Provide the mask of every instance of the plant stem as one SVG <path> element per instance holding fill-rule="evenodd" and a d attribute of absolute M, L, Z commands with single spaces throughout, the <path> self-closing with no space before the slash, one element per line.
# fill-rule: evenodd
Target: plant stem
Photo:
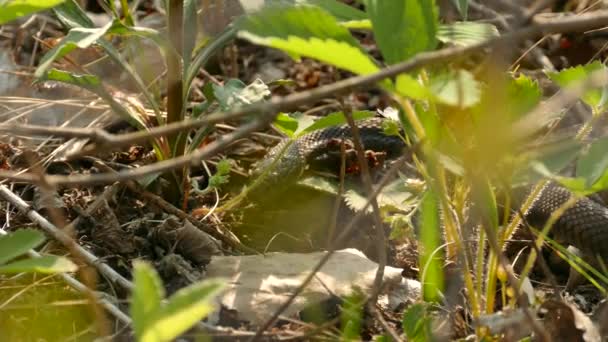
<path fill-rule="evenodd" d="M 182 60 L 184 33 L 184 15 L 183 0 L 169 0 L 167 19 L 168 23 L 169 37 L 174 48 L 177 54 L 167 54 L 166 60 L 167 68 L 167 123 L 181 122 L 184 118 L 183 100 L 183 75 Z M 175 203 L 179 201 L 182 184 L 181 179 L 185 173 L 184 168 L 172 174 L 168 174 L 167 178 L 171 184 L 168 195 L 171 202 Z M 166 136 L 171 150 L 170 157 L 176 157 L 184 155 L 186 143 L 185 134 L 177 133 Z"/>

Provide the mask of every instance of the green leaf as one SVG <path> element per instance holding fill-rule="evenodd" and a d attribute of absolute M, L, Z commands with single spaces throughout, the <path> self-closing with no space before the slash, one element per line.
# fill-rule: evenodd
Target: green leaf
<path fill-rule="evenodd" d="M 184 62 L 183 71 L 188 70 L 189 64 L 192 59 L 192 55 L 195 48 L 198 29 L 185 29 L 184 32 L 184 38 L 183 51 L 181 55 L 183 56 L 183 64 Z M 199 28 L 198 24 L 197 5 L 198 1 L 194 0 L 184 0 L 184 28 Z"/>
<path fill-rule="evenodd" d="M 581 65 L 556 72 L 548 73 L 548 76 L 555 82 L 562 87 L 572 86 L 585 81 L 593 72 L 604 69 L 606 67 L 599 61 L 595 61 L 585 65 Z M 606 100 L 606 96 L 604 95 L 605 89 L 594 88 L 587 91 L 582 95 L 582 100 L 597 111 L 599 111 L 605 104 Z"/>
<path fill-rule="evenodd" d="M 288 137 L 292 138 L 298 135 L 306 128 L 311 125 L 315 122 L 315 118 L 309 115 L 299 112 L 295 112 L 290 114 L 280 113 L 276 119 L 275 118 L 274 126 L 278 129 L 285 133 Z"/>
<path fill-rule="evenodd" d="M 213 84 L 214 95 L 223 110 L 226 111 L 230 110 L 242 105 L 246 105 L 261 101 L 268 97 L 271 93 L 267 85 L 259 79 L 257 79 L 249 85 L 246 85 L 241 81 L 237 79 L 230 79 L 222 86 Z"/>
<path fill-rule="evenodd" d="M 68 28 L 82 27 L 89 28 L 94 28 L 95 26 L 91 19 L 90 19 L 75 0 L 66 0 L 63 4 L 53 9 L 58 19 Z"/>
<path fill-rule="evenodd" d="M 131 312 L 135 333 L 139 341 L 146 342 L 158 342 L 171 341 L 183 333 L 207 315 L 214 309 L 211 301 L 225 288 L 225 282 L 217 279 L 210 279 L 189 286 L 178 291 L 163 306 L 161 302 L 165 296 L 162 284 L 155 270 L 147 262 L 135 261 L 134 266 L 134 288 L 131 300 Z"/>
<path fill-rule="evenodd" d="M 171 341 L 185 332 L 202 319 L 214 310 L 213 300 L 225 287 L 225 282 L 218 279 L 207 279 L 204 281 L 193 284 L 176 292 L 161 309 L 153 313 L 141 334 L 139 337 L 141 342 Z"/>
<path fill-rule="evenodd" d="M 376 41 L 386 62 L 391 65 L 412 57 L 418 53 L 435 49 L 437 45 L 438 13 L 434 0 L 419 1 L 414 0 L 389 1 L 385 0 L 365 0 L 366 9 L 372 23 Z"/>
<path fill-rule="evenodd" d="M 352 72 L 358 74 L 368 74 L 377 71 L 378 67 L 352 36 L 348 30 L 337 23 L 336 18 L 318 7 L 302 6 L 293 7 L 275 6 L 269 6 L 259 12 L 243 18 L 237 23 L 239 37 L 256 44 L 267 46 L 283 50 L 297 60 L 302 56 L 313 58 Z"/>
<path fill-rule="evenodd" d="M 359 341 L 362 327 L 363 313 L 366 298 L 360 291 L 356 291 L 351 295 L 345 297 L 342 305 L 340 317 L 342 329 L 340 341 Z"/>
<path fill-rule="evenodd" d="M 155 270 L 148 263 L 140 261 L 133 262 L 134 282 L 134 288 L 132 294 L 130 309 L 130 313 L 133 320 L 133 326 L 139 341 L 142 341 L 153 319 L 153 316 L 160 310 L 161 302 L 165 296 L 164 289 L 160 280 Z"/>
<path fill-rule="evenodd" d="M 343 112 L 334 112 L 317 120 L 312 124 L 308 126 L 303 130 L 301 134 L 309 133 L 310 132 L 328 127 L 335 126 L 348 123 L 345 118 Z M 352 113 L 352 115 L 354 120 L 356 121 L 365 119 L 373 117 L 374 113 L 370 111 L 356 111 Z"/>
<path fill-rule="evenodd" d="M 78 267 L 68 259 L 63 257 L 49 255 L 36 258 L 33 258 L 16 261 L 2 266 L 0 266 L 0 274 L 14 273 L 33 272 L 49 274 L 68 272 L 75 272 Z"/>
<path fill-rule="evenodd" d="M 402 327 L 409 341 L 416 342 L 430 341 L 434 340 L 433 338 L 431 326 L 431 317 L 428 312 L 428 305 L 425 303 L 417 303 L 410 306 L 403 314 Z"/>
<path fill-rule="evenodd" d="M 453 2 L 461 16 L 462 16 L 464 20 L 467 20 L 468 16 L 468 0 L 453 0 Z"/>
<path fill-rule="evenodd" d="M 444 72 L 438 75 L 434 75 L 430 81 L 430 88 L 437 102 L 444 104 L 444 105 L 455 106 L 462 108 L 467 108 L 479 103 L 481 94 L 480 86 L 471 73 L 465 70 L 459 70 L 453 71 Z"/>
<path fill-rule="evenodd" d="M 112 60 L 125 71 L 136 84 L 138 89 L 143 95 L 156 114 L 157 120 L 161 122 L 163 117 L 160 112 L 159 106 L 155 99 L 148 90 L 148 87 L 134 69 L 111 43 L 101 39 L 96 41 L 104 50 Z M 70 28 L 88 28 L 92 30 L 97 30 L 91 20 L 74 0 L 68 0 L 63 4 L 54 9 L 55 14 L 64 25 Z M 150 29 L 142 28 L 136 28 L 134 32 L 142 32 L 142 34 L 148 34 L 148 38 L 152 39 L 154 35 Z M 54 59 L 53 56 L 46 57 L 52 50 L 42 58 L 42 60 L 49 59 L 46 63 L 50 65 Z M 145 127 L 131 121 L 127 119 L 131 124 L 140 129 Z M 114 21 L 111 26 L 117 26 Z M 124 114 L 119 109 L 119 115 Z M 45 72 L 41 69 L 40 74 Z M 172 48 L 168 51 L 174 51 Z M 110 106 L 116 106 L 111 103 Z"/>
<path fill-rule="evenodd" d="M 0 264 L 3 264 L 17 257 L 26 253 L 30 250 L 40 245 L 45 239 L 43 234 L 39 231 L 28 229 L 21 229 L 6 235 L 0 236 Z"/>
<path fill-rule="evenodd" d="M 598 181 L 608 168 L 608 138 L 604 138 L 593 142 L 583 153 L 578 160 L 576 170 L 576 176 L 584 178 L 586 182 L 586 186 L 590 187 Z"/>
<path fill-rule="evenodd" d="M 90 46 L 96 42 L 99 38 L 103 37 L 113 24 L 110 21 L 109 23 L 100 28 L 86 28 L 78 27 L 71 29 L 67 35 L 55 46 L 43 56 L 34 74 L 36 78 L 41 78 L 54 61 L 64 56 L 70 52 L 78 48 L 82 49 Z"/>
<path fill-rule="evenodd" d="M 66 0 L 9 0 L 9 1 L 0 1 L 0 25 L 7 23 L 16 19 L 22 17 L 41 11 L 49 9 L 62 3 Z"/>
<path fill-rule="evenodd" d="M 446 25 L 440 25 L 437 34 L 437 38 L 442 42 L 462 46 L 468 46 L 480 43 L 482 42 L 499 36 L 499 32 L 495 26 L 487 23 L 465 22 L 456 22 Z"/>
<path fill-rule="evenodd" d="M 299 180 L 297 183 L 298 185 L 306 187 L 332 195 L 338 195 L 339 191 L 339 184 L 334 180 L 330 179 L 326 177 L 318 176 L 310 176 Z"/>
<path fill-rule="evenodd" d="M 367 18 L 366 13 L 353 7 L 335 0 L 306 0 L 302 1 L 300 0 L 299 3 L 306 3 L 317 6 L 323 9 L 341 21 L 348 20 L 362 20 Z"/>
<path fill-rule="evenodd" d="M 419 254 L 421 273 L 421 279 L 420 280 L 423 285 L 423 296 L 426 301 L 435 301 L 440 298 L 440 294 L 443 289 L 442 256 L 441 252 L 435 253 L 441 242 L 441 230 L 439 218 L 439 209 L 438 204 L 439 200 L 432 190 L 427 190 L 421 202 L 421 218 L 420 241 L 424 251 Z"/>
<path fill-rule="evenodd" d="M 77 74 L 59 70 L 55 69 L 50 69 L 47 74 L 42 77 L 42 80 L 50 80 L 69 84 L 86 89 L 92 92 L 96 93 L 103 89 L 102 84 L 100 78 L 94 75 L 88 74 Z"/>
<path fill-rule="evenodd" d="M 540 147 L 527 151 L 530 162 L 520 169 L 516 170 L 512 183 L 516 186 L 524 184 L 529 184 L 539 180 L 541 177 L 546 175 L 538 172 L 538 165 L 542 165 L 545 170 L 550 174 L 556 174 L 560 172 L 576 158 L 577 158 L 584 146 L 581 142 L 574 139 L 569 140 Z"/>
<path fill-rule="evenodd" d="M 489 224 L 491 229 L 498 229 L 498 212 L 496 198 L 490 182 L 487 178 L 481 175 L 476 175 L 470 180 L 471 184 L 473 198 L 481 213 L 487 220 L 485 223 Z"/>
<path fill-rule="evenodd" d="M 395 86 L 396 90 L 400 95 L 404 96 L 409 97 L 416 100 L 423 100 L 428 99 L 431 95 L 430 90 L 423 85 L 410 75 L 406 74 L 401 74 L 397 76 Z"/>
<path fill-rule="evenodd" d="M 522 74 L 515 79 L 511 79 L 507 86 L 507 104 L 510 116 L 514 120 L 531 111 L 540 101 L 542 96 L 542 92 L 536 80 L 530 78 Z"/>

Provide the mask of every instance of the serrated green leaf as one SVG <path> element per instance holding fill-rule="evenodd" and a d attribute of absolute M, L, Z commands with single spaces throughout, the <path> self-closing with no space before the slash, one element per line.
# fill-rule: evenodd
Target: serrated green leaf
<path fill-rule="evenodd" d="M 176 292 L 161 309 L 152 314 L 147 323 L 139 338 L 141 342 L 158 342 L 171 341 L 185 332 L 189 329 L 196 323 L 205 317 L 214 310 L 215 306 L 213 302 L 214 298 L 225 288 L 225 282 L 218 279 L 207 279 L 204 281 L 193 284 Z"/>
<path fill-rule="evenodd" d="M 576 176 L 584 178 L 586 182 L 586 186 L 590 187 L 598 181 L 601 176 L 605 173 L 608 168 L 608 138 L 604 138 L 595 141 L 585 150 L 578 160 L 576 170 Z"/>
<path fill-rule="evenodd" d="M 3 264 L 12 259 L 26 253 L 30 250 L 40 245 L 45 239 L 43 234 L 39 231 L 28 229 L 20 229 L 6 235 L 0 236 L 0 264 Z"/>
<path fill-rule="evenodd" d="M 164 290 L 161 281 L 153 267 L 146 262 L 138 261 L 133 262 L 134 282 L 134 287 L 131 298 L 130 313 L 133 320 L 133 325 L 137 338 L 141 341 L 148 330 L 154 316 L 158 314 L 161 306 L 161 302 L 165 296 Z"/>
<path fill-rule="evenodd" d="M 282 6 L 270 6 L 258 12 L 243 18 L 236 24 L 239 30 L 238 36 L 253 43 L 283 50 L 298 60 L 301 56 L 310 57 L 358 74 L 368 74 L 377 71 L 378 67 L 360 46 L 347 29 L 339 25 L 334 17 L 320 8 L 307 6 L 286 7 Z"/>
<path fill-rule="evenodd" d="M 344 200 L 348 207 L 355 212 L 360 212 L 364 209 L 367 202 L 367 197 L 354 189 L 348 189 L 343 193 Z M 373 207 L 369 206 L 366 211 L 368 213 L 373 213 Z"/>
<path fill-rule="evenodd" d="M 456 71 L 444 72 L 438 75 L 434 75 L 430 81 L 430 88 L 437 102 L 441 103 L 445 105 L 454 106 L 462 108 L 467 108 L 479 103 L 481 94 L 480 86 L 471 73 L 465 70 L 458 70 Z"/>
<path fill-rule="evenodd" d="M 428 307 L 426 303 L 417 303 L 410 306 L 403 314 L 402 327 L 409 341 L 415 342 L 432 341 L 433 339 L 431 323 L 431 318 L 428 312 Z"/>
<path fill-rule="evenodd" d="M 542 96 L 542 92 L 536 80 L 530 78 L 522 74 L 518 77 L 510 80 L 507 86 L 507 102 L 509 113 L 512 119 L 517 119 L 531 110 L 540 102 Z"/>
<path fill-rule="evenodd" d="M 593 72 L 604 69 L 606 67 L 599 61 L 595 61 L 585 65 L 581 65 L 556 72 L 548 73 L 548 76 L 555 82 L 562 87 L 566 87 L 574 85 L 580 82 L 584 82 Z M 581 96 L 582 100 L 590 106 L 597 110 L 604 106 L 607 97 L 602 94 L 606 91 L 603 89 L 595 88 L 587 91 Z"/>
<path fill-rule="evenodd" d="M 365 0 L 366 10 L 372 22 L 376 41 L 386 62 L 392 64 L 400 62 L 410 58 L 420 52 L 433 50 L 437 47 L 438 12 L 434 0 L 418 1 L 397 1 L 375 0 Z"/>
<path fill-rule="evenodd" d="M 363 311 L 365 304 L 366 297 L 359 291 L 355 291 L 352 295 L 347 296 L 342 303 L 340 317 L 342 329 L 340 341 L 359 341 L 362 327 L 363 315 Z"/>
<path fill-rule="evenodd" d="M 0 25 L 7 23 L 16 19 L 22 17 L 41 11 L 49 9 L 59 5 L 66 0 L 9 0 L 0 2 Z"/>
<path fill-rule="evenodd" d="M 51 256 L 50 255 L 36 258 L 24 259 L 0 266 L 0 274 L 10 274 L 28 272 L 34 272 L 46 274 L 50 274 L 68 272 L 74 272 L 77 270 L 77 266 L 67 258 L 56 256 Z"/>
<path fill-rule="evenodd" d="M 499 36 L 499 32 L 495 26 L 487 23 L 465 22 L 456 22 L 446 25 L 440 25 L 437 34 L 438 40 L 444 43 L 448 43 L 460 46 L 468 46 L 480 43 L 489 39 L 495 38 Z"/>

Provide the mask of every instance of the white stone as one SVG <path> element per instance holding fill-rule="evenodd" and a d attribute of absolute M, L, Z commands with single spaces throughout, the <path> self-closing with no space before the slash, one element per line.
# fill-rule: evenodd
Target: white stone
<path fill-rule="evenodd" d="M 265 256 L 258 255 L 246 256 L 214 256 L 207 268 L 207 277 L 219 277 L 229 279 L 229 289 L 218 299 L 224 307 L 237 311 L 240 319 L 255 325 L 261 324 L 271 317 L 276 310 L 283 304 L 298 287 L 326 252 L 303 254 L 272 253 Z M 372 288 L 378 265 L 364 256 L 359 250 L 347 249 L 336 252 L 316 275 L 304 291 L 282 315 L 290 317 L 309 305 L 328 299 L 333 294 L 340 297 L 351 295 L 356 287 L 364 293 L 369 293 Z M 401 269 L 387 266 L 384 271 L 383 294 L 394 290 L 402 295 L 409 290 L 411 299 L 420 295 L 420 287 L 418 282 L 410 280 L 402 282 Z M 212 322 L 218 318 L 210 317 Z"/>

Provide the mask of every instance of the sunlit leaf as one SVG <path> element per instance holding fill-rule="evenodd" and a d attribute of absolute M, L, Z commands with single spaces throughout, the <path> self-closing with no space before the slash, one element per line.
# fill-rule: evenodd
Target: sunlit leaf
<path fill-rule="evenodd" d="M 7 23 L 21 17 L 23 17 L 34 13 L 52 8 L 64 2 L 65 0 L 7 0 L 3 1 L 0 1 L 0 25 Z"/>
<path fill-rule="evenodd" d="M 441 242 L 441 233 L 439 208 L 438 206 L 439 200 L 432 190 L 428 190 L 421 201 L 421 215 L 420 242 L 423 248 L 419 256 L 421 271 L 421 278 L 420 280 L 423 285 L 423 296 L 426 301 L 435 301 L 439 299 L 440 294 L 443 289 L 443 278 L 441 257 L 442 253 L 435 253 Z"/>
<path fill-rule="evenodd" d="M 460 46 L 468 46 L 480 43 L 489 39 L 495 38 L 499 36 L 499 32 L 495 26 L 487 23 L 465 22 L 456 22 L 446 25 L 440 25 L 438 30 L 437 37 L 442 43 L 448 43 Z"/>
<path fill-rule="evenodd" d="M 141 341 L 150 325 L 154 315 L 160 310 L 161 302 L 165 296 L 161 281 L 156 272 L 150 265 L 144 262 L 136 261 L 133 263 L 134 281 L 134 287 L 131 300 L 130 311 L 133 321 L 133 326 L 136 334 Z"/>
<path fill-rule="evenodd" d="M 421 100 L 428 99 L 431 95 L 430 89 L 428 89 L 414 78 L 409 75 L 405 74 L 399 74 L 396 79 L 396 83 L 395 87 L 397 92 L 401 95 L 407 97 L 417 100 Z"/>
<path fill-rule="evenodd" d="M 313 58 L 328 63 L 357 74 L 368 74 L 377 71 L 378 67 L 361 47 L 347 29 L 339 25 L 334 17 L 320 8 L 307 6 L 288 7 L 282 6 L 271 6 L 243 18 L 236 24 L 239 30 L 238 36 L 253 43 L 283 50 L 297 59 L 303 56 Z"/>
<path fill-rule="evenodd" d="M 481 95 L 480 86 L 471 73 L 465 70 L 459 70 L 455 71 L 445 72 L 433 76 L 430 81 L 430 87 L 437 102 L 447 105 L 465 108 L 472 106 L 478 103 Z"/>
<path fill-rule="evenodd" d="M 535 80 L 522 74 L 518 77 L 510 80 L 507 86 L 507 104 L 509 113 L 512 119 L 516 119 L 532 110 L 540 101 L 542 96 L 542 92 L 536 80 Z"/>
<path fill-rule="evenodd" d="M 239 106 L 246 105 L 261 101 L 268 97 L 271 93 L 267 85 L 259 79 L 257 79 L 249 85 L 246 85 L 241 81 L 237 79 L 230 79 L 223 85 L 219 85 L 213 84 L 214 95 L 223 110 L 227 111 L 235 108 Z"/>
<path fill-rule="evenodd" d="M 142 342 L 171 341 L 185 332 L 202 319 L 212 312 L 215 308 L 213 300 L 225 288 L 225 282 L 215 279 L 207 279 L 204 281 L 196 283 L 181 289 L 168 299 L 168 303 L 164 305 L 151 316 L 140 338 Z"/>
<path fill-rule="evenodd" d="M 35 258 L 24 259 L 0 266 L 0 273 L 5 273 L 3 274 L 12 273 L 35 272 L 45 274 L 50 274 L 68 272 L 74 272 L 77 270 L 77 266 L 67 258 L 49 255 Z"/>

